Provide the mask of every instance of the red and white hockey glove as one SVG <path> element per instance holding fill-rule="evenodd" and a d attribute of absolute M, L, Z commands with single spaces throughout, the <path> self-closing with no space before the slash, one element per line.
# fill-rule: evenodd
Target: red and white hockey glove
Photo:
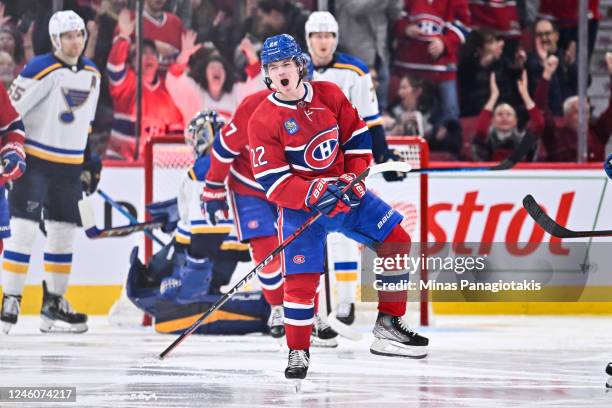
<path fill-rule="evenodd" d="M 229 207 L 227 203 L 227 191 L 224 185 L 219 185 L 206 182 L 204 189 L 200 197 L 201 201 L 201 208 L 203 213 L 207 213 L 210 221 L 212 225 L 216 225 L 218 219 L 226 219 L 230 217 L 228 213 Z"/>
<path fill-rule="evenodd" d="M 329 217 L 332 217 L 340 213 L 346 212 L 350 211 L 348 196 L 342 195 L 340 189 L 334 184 L 329 184 L 325 179 L 315 179 L 311 184 L 306 197 L 306 206 L 311 209 L 318 211 Z"/>
<path fill-rule="evenodd" d="M 349 206 L 352 208 L 359 206 L 361 199 L 365 196 L 366 192 L 366 187 L 364 183 L 360 181 L 345 193 L 349 199 Z M 345 173 L 335 183 L 338 188 L 342 190 L 353 181 L 356 177 L 354 173 Z"/>
<path fill-rule="evenodd" d="M 2 168 L 1 181 L 10 181 L 18 178 L 26 171 L 25 152 L 22 143 L 13 142 L 9 142 L 0 149 L 0 159 L 2 163 Z"/>

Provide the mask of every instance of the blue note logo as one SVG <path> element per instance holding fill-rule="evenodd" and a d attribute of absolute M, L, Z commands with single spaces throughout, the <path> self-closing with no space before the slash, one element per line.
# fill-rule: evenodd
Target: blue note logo
<path fill-rule="evenodd" d="M 74 89 L 62 88 L 62 94 L 68 110 L 60 113 L 59 118 L 62 122 L 67 123 L 71 123 L 75 120 L 74 111 L 83 106 L 87 100 L 90 94 L 89 90 L 84 91 Z"/>
<path fill-rule="evenodd" d="M 285 120 L 284 126 L 287 132 L 291 135 L 295 134 L 299 131 L 299 127 L 295 119 L 291 118 L 286 121 Z"/>

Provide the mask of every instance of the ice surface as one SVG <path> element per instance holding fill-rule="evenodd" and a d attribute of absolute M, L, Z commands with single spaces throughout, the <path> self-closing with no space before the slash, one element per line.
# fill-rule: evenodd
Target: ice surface
<path fill-rule="evenodd" d="M 367 352 L 371 338 L 366 325 L 359 328 L 366 334 L 360 343 L 342 339 L 338 349 L 312 349 L 309 376 L 300 393 L 296 394 L 292 383 L 285 380 L 286 350 L 280 351 L 276 340 L 261 335 L 220 337 L 214 336 L 191 336 L 163 361 L 156 359 L 157 355 L 174 340 L 175 336 L 157 334 L 149 330 L 112 328 L 103 317 L 92 317 L 89 332 L 81 335 L 38 333 L 38 317 L 23 316 L 9 336 L 0 337 L 0 386 L 42 386 L 57 385 L 77 387 L 77 404 L 0 404 L 0 406 L 31 407 L 191 407 L 373 407 L 381 408 L 402 407 L 612 407 L 612 390 L 606 392 L 604 367 L 612 358 L 612 319 L 587 317 L 436 317 L 436 327 L 421 330 L 430 340 L 430 356 L 422 360 L 415 360 L 374 356 Z"/>

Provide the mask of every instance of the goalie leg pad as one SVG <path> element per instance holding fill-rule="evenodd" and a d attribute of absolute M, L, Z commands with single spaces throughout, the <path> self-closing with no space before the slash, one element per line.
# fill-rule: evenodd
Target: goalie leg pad
<path fill-rule="evenodd" d="M 180 304 L 186 304 L 196 302 L 200 300 L 202 296 L 207 295 L 209 292 L 212 279 L 212 264 L 208 258 L 193 258 L 187 255 L 185 264 L 175 266 L 172 276 L 163 279 L 160 288 L 161 295 L 165 298 Z"/>
<path fill-rule="evenodd" d="M 159 287 L 156 285 L 148 287 L 146 283 L 148 278 L 149 273 L 146 266 L 142 264 L 138 257 L 138 246 L 133 248 L 130 257 L 130 267 L 126 284 L 126 295 L 138 308 L 154 316 L 157 314 L 156 304 L 159 298 Z"/>

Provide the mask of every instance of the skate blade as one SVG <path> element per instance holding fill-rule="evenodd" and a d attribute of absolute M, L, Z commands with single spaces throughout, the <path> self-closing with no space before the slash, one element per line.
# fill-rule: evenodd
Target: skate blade
<path fill-rule="evenodd" d="M 44 333 L 83 333 L 87 331 L 88 327 L 86 323 L 71 324 L 58 320 L 53 320 L 43 316 L 40 327 L 40 331 Z"/>
<path fill-rule="evenodd" d="M 352 328 L 338 320 L 334 311 L 327 316 L 327 322 L 333 330 L 343 337 L 347 338 L 354 341 L 360 341 L 362 338 L 362 334 L 358 331 Z"/>
<path fill-rule="evenodd" d="M 334 348 L 338 347 L 338 342 L 336 338 L 328 339 L 321 339 L 317 337 L 311 335 L 311 339 L 310 343 L 312 347 L 329 348 Z"/>
<path fill-rule="evenodd" d="M 393 357 L 403 357 L 417 359 L 425 358 L 428 354 L 428 350 L 427 346 L 408 346 L 396 341 L 386 339 L 384 340 L 376 338 L 370 348 L 370 353 L 377 355 Z"/>

